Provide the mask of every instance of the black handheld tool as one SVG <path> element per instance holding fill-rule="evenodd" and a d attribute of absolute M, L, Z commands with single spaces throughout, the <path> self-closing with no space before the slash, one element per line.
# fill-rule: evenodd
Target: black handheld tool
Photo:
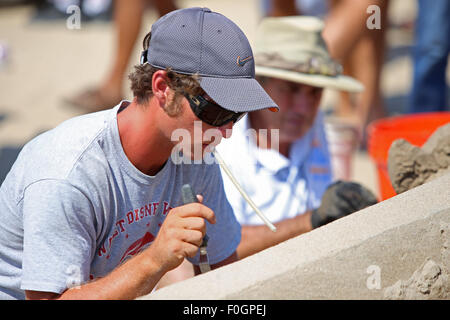
<path fill-rule="evenodd" d="M 209 239 L 207 235 L 205 233 L 202 243 L 200 247 L 200 260 L 199 267 L 201 272 L 204 273 L 211 270 L 209 263 L 209 261 L 206 248 L 207 247 L 208 239 Z M 198 200 L 193 191 L 191 186 L 188 184 L 186 184 L 182 186 L 182 195 L 183 203 L 186 204 L 191 203 L 198 202 Z"/>

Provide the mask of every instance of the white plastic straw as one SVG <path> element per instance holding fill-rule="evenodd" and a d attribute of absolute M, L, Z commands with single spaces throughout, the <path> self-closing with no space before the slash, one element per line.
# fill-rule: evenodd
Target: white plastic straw
<path fill-rule="evenodd" d="M 219 164 L 228 176 L 237 189 L 243 197 L 254 210 L 263 221 L 270 229 L 271 231 L 276 232 L 276 228 L 268 219 L 259 209 L 250 198 L 247 194 L 242 188 L 237 181 L 215 148 L 214 150 L 214 154 L 219 163 Z"/>

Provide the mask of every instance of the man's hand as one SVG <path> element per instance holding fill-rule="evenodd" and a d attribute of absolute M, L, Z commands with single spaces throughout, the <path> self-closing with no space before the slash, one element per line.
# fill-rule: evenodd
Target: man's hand
<path fill-rule="evenodd" d="M 325 192 L 322 198 L 321 206 L 313 211 L 311 217 L 311 221 L 313 228 L 316 228 L 372 205 L 377 203 L 377 199 L 370 190 L 357 183 L 351 182 L 337 181 L 329 186 Z"/>
<path fill-rule="evenodd" d="M 201 244 L 206 232 L 206 223 L 205 219 L 212 224 L 216 222 L 214 213 L 211 209 L 200 203 L 190 203 L 170 210 L 155 240 L 147 250 L 148 250 L 154 263 L 160 268 L 166 272 L 175 268 L 181 264 L 184 258 L 195 256 Z"/>

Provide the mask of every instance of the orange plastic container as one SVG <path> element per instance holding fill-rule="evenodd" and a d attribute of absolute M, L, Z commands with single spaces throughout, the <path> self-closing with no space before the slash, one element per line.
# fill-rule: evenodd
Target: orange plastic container
<path fill-rule="evenodd" d="M 450 112 L 434 112 L 432 113 L 423 113 L 399 116 L 376 120 L 369 125 L 367 129 L 368 139 L 368 151 L 370 156 L 376 165 L 381 199 L 384 200 L 396 195 L 389 178 L 387 166 L 388 151 L 393 141 L 397 139 L 402 138 L 415 145 L 422 146 L 437 128 L 445 124 L 450 122 Z"/>

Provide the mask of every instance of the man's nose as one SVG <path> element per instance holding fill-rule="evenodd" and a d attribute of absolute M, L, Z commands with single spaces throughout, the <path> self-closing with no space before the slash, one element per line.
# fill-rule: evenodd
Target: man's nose
<path fill-rule="evenodd" d="M 220 127 L 218 127 L 219 132 L 220 131 L 223 138 L 230 138 L 232 134 L 232 128 L 235 122 L 231 121 L 230 122 Z"/>

